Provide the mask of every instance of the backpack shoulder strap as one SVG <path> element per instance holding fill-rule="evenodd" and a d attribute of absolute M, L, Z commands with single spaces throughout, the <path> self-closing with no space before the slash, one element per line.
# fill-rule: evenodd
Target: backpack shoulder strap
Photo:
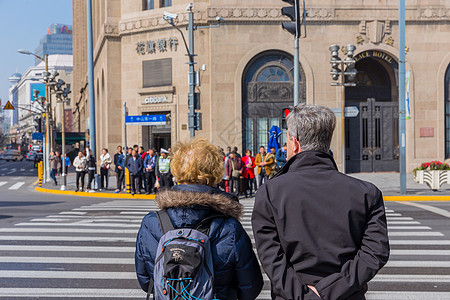
<path fill-rule="evenodd" d="M 210 228 L 211 223 L 213 219 L 218 218 L 226 218 L 227 216 L 221 213 L 215 212 L 206 217 L 202 220 L 196 225 L 195 229 L 203 233 L 208 236 L 209 236 Z"/>
<path fill-rule="evenodd" d="M 175 229 L 170 218 L 166 209 L 162 209 L 164 210 L 157 211 L 156 214 L 158 218 L 163 235 L 164 234 L 171 230 L 173 230 Z"/>

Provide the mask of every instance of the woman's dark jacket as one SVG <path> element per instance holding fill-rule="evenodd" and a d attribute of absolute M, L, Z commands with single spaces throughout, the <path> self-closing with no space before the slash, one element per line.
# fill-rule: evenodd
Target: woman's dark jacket
<path fill-rule="evenodd" d="M 175 228 L 193 228 L 203 219 L 212 213 L 218 212 L 227 216 L 226 218 L 216 218 L 211 221 L 210 232 L 211 249 L 213 257 L 214 273 L 214 283 L 216 298 L 225 300 L 234 299 L 256 299 L 262 289 L 263 283 L 261 272 L 257 259 L 253 251 L 251 241 L 238 219 L 243 213 L 243 206 L 238 203 L 236 198 L 215 188 L 201 185 L 178 185 L 169 190 L 159 193 L 156 201 L 160 209 L 167 209 L 170 218 Z M 135 258 L 135 263 L 138 280 L 142 289 L 147 292 L 149 280 L 153 277 L 154 263 L 158 244 L 162 235 L 159 223 L 155 212 L 150 212 L 143 220 L 137 238 Z"/>

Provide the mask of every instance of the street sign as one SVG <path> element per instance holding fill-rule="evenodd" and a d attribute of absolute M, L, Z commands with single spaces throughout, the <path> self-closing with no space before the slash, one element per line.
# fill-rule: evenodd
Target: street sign
<path fill-rule="evenodd" d="M 14 110 L 14 108 L 12 104 L 11 105 L 10 101 L 8 101 L 3 109 L 6 110 Z"/>
<path fill-rule="evenodd" d="M 345 107 L 345 117 L 354 117 L 358 116 L 359 112 L 359 111 L 358 107 L 354 106 L 348 106 L 350 107 Z"/>
<path fill-rule="evenodd" d="M 32 134 L 32 140 L 39 140 L 43 141 L 43 133 L 39 132 L 35 132 L 33 133 Z"/>
<path fill-rule="evenodd" d="M 126 125 L 140 125 L 144 126 L 159 125 L 166 125 L 166 115 L 138 115 L 136 116 L 126 116 L 125 118 Z"/>

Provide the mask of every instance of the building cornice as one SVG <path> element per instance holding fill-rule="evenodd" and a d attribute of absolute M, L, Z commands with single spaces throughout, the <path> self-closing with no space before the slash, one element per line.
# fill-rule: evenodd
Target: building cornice
<path fill-rule="evenodd" d="M 308 8 L 308 13 L 307 22 L 317 23 L 315 22 L 353 22 L 377 20 L 395 21 L 398 20 L 398 7 L 385 7 L 387 8 L 360 6 L 353 6 L 351 7 L 336 7 L 332 8 L 318 7 L 314 7 Z M 231 22 L 236 23 L 269 23 L 285 21 L 288 20 L 281 13 L 280 8 L 262 8 L 210 7 L 205 10 L 198 10 L 194 12 L 195 22 L 198 24 L 203 23 L 207 24 L 216 22 L 215 18 L 220 17 L 225 18 L 227 23 Z M 121 20 L 118 25 L 118 35 L 125 35 L 147 31 L 161 30 L 170 27 L 162 16 L 135 17 Z M 408 6 L 406 10 L 406 22 L 429 22 L 450 21 L 450 8 L 441 6 L 434 7 L 412 6 Z M 180 12 L 178 15 L 178 25 L 187 25 L 188 19 L 188 12 Z"/>

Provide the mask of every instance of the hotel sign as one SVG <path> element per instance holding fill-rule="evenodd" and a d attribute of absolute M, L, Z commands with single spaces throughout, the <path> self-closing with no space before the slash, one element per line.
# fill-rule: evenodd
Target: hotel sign
<path fill-rule="evenodd" d="M 397 68 L 398 64 L 396 60 L 391 56 L 381 51 L 372 50 L 368 50 L 360 53 L 354 57 L 355 61 L 357 62 L 362 59 L 369 58 L 378 58 L 390 64 L 393 68 Z"/>

